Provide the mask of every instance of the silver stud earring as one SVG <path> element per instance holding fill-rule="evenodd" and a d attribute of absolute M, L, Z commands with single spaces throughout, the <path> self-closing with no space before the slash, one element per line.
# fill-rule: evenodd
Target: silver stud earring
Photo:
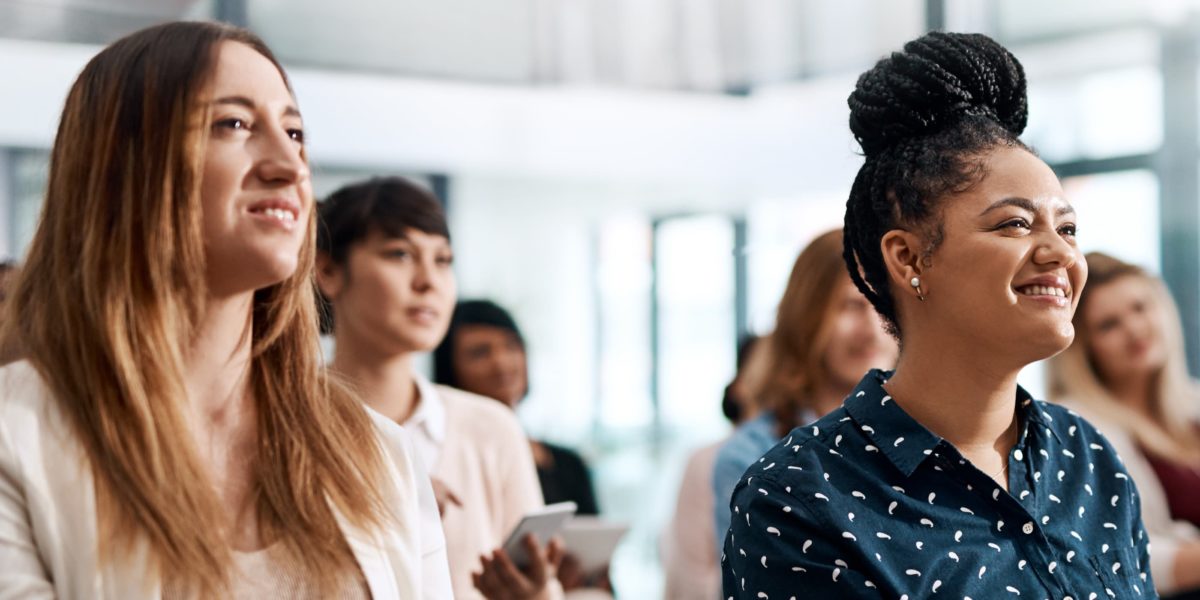
<path fill-rule="evenodd" d="M 919 277 L 913 277 L 910 281 L 910 285 L 916 290 L 918 299 L 921 301 L 925 301 L 925 297 L 922 292 L 920 288 L 921 283 Z"/>

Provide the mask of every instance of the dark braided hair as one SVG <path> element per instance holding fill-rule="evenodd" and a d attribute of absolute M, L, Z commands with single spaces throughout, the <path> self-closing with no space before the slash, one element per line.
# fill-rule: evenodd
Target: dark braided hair
<path fill-rule="evenodd" d="M 844 258 L 852 280 L 884 319 L 890 333 L 899 339 L 901 331 L 880 246 L 881 237 L 892 229 L 921 229 L 930 242 L 922 258 L 927 258 L 943 238 L 936 202 L 945 194 L 967 190 L 984 176 L 987 152 L 1001 145 L 1029 149 L 1018 138 L 1027 122 L 1026 80 L 1022 66 L 1010 52 L 986 35 L 933 32 L 912 41 L 861 75 L 849 100 L 851 129 L 866 158 L 856 177 L 848 199 L 844 225 Z"/>

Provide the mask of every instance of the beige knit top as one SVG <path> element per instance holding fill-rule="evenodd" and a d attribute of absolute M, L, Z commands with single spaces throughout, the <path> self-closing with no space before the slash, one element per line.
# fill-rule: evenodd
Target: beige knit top
<path fill-rule="evenodd" d="M 313 581 L 309 578 L 301 567 L 290 562 L 278 550 L 276 545 L 262 550 L 251 552 L 234 552 L 233 556 L 236 572 L 230 581 L 230 599 L 235 600 L 260 600 L 266 598 L 286 598 L 290 600 L 319 600 L 325 598 L 336 600 L 371 600 L 371 595 L 367 582 L 359 569 L 339 580 L 336 592 L 330 595 L 322 596 Z M 164 585 L 162 600 L 184 600 L 185 595 Z"/>

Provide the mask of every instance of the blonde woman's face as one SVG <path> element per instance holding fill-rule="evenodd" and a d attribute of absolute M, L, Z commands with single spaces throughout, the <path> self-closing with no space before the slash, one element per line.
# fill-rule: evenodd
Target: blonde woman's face
<path fill-rule="evenodd" d="M 1165 365 L 1167 354 L 1163 308 L 1156 302 L 1153 288 L 1142 278 L 1130 275 L 1121 277 L 1089 291 L 1088 303 L 1084 307 L 1083 322 L 1090 335 L 1089 351 L 1103 381 L 1114 383 L 1151 375 Z"/>
<path fill-rule="evenodd" d="M 276 67 L 268 59 L 246 44 L 227 41 L 218 46 L 214 72 L 200 99 L 208 105 L 210 138 L 205 151 L 201 190 L 203 227 L 210 291 L 216 295 L 243 293 L 276 284 L 294 274 L 313 205 L 308 166 L 302 153 L 303 143 L 302 121 L 292 97 Z"/>

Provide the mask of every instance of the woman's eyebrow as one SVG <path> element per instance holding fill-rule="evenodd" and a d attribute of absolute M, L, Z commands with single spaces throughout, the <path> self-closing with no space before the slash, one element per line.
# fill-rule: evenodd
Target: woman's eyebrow
<path fill-rule="evenodd" d="M 255 102 L 246 96 L 235 95 L 220 98 L 212 102 L 213 106 L 220 105 L 232 105 L 241 106 L 250 110 L 254 110 L 258 107 Z M 288 104 L 283 111 L 283 116 L 296 117 L 301 117 L 299 110 L 293 104 Z"/>
<path fill-rule="evenodd" d="M 1032 213 L 1038 213 L 1038 206 L 1032 201 L 1026 198 L 1020 197 L 1011 197 L 999 200 L 989 206 L 988 208 L 981 212 L 979 216 L 984 216 L 992 211 L 1003 207 L 1010 206 L 1016 207 Z M 1055 211 L 1055 215 L 1059 217 L 1077 214 L 1072 205 L 1064 201 Z"/>

